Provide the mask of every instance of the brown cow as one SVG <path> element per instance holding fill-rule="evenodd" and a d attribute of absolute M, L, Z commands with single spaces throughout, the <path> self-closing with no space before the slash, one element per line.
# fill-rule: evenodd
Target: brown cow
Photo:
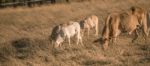
<path fill-rule="evenodd" d="M 139 21 L 140 26 L 144 26 L 142 28 L 145 35 L 146 36 L 145 39 L 148 39 L 146 37 L 148 36 L 149 32 L 148 28 L 149 26 L 148 21 L 149 15 L 146 10 L 140 7 L 131 7 L 130 9 L 132 14 L 136 15 Z"/>
<path fill-rule="evenodd" d="M 95 35 L 98 36 L 98 17 L 94 15 L 91 16 L 86 18 L 80 22 L 80 26 L 82 30 L 83 28 L 83 33 L 86 28 L 88 32 L 87 31 L 89 37 L 89 32 L 91 28 L 94 28 L 95 30 Z"/>
<path fill-rule="evenodd" d="M 125 33 L 125 32 L 129 34 L 130 35 L 134 33 L 135 33 L 135 36 L 132 41 L 136 40 L 138 36 L 137 30 L 140 28 L 140 24 L 136 15 L 129 13 L 120 13 L 122 14 L 116 13 L 112 13 L 114 14 L 111 14 L 108 16 L 103 29 L 102 34 L 102 40 L 103 48 L 105 51 L 108 47 L 108 45 L 111 38 L 114 44 L 115 42 L 116 44 L 116 39 L 119 34 L 121 33 Z M 143 25 L 142 28 L 144 27 Z"/>
<path fill-rule="evenodd" d="M 114 44 L 116 41 L 116 37 L 121 33 L 125 33 L 125 32 L 129 34 L 130 35 L 134 33 L 135 36 L 134 37 L 132 41 L 133 42 L 137 39 L 138 35 L 138 32 L 136 32 L 140 29 L 142 29 L 143 32 L 145 36 L 145 40 L 148 36 L 148 25 L 147 18 L 146 14 L 147 15 L 146 11 L 141 8 L 137 7 L 131 7 L 129 11 L 124 13 L 113 13 L 108 16 L 105 23 L 102 33 L 102 38 L 100 39 L 103 45 L 103 48 L 104 50 L 108 48 L 108 45 L 111 38 Z"/>

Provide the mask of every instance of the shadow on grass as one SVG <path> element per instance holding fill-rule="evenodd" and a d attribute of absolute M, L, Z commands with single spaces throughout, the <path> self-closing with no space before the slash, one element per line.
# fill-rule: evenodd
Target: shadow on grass
<path fill-rule="evenodd" d="M 15 56 L 20 59 L 24 59 L 30 57 L 34 54 L 32 42 L 29 38 L 23 38 L 16 40 L 12 42 L 12 46 L 15 48 L 16 52 L 15 51 Z"/>

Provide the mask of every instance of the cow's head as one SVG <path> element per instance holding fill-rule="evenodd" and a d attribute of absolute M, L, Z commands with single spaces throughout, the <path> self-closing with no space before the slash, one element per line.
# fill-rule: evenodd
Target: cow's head
<path fill-rule="evenodd" d="M 104 44 L 106 40 L 107 39 L 100 38 L 98 40 L 97 38 L 94 42 L 94 43 L 99 42 L 100 44 Z"/>
<path fill-rule="evenodd" d="M 52 42 L 53 45 L 53 41 L 56 48 L 57 47 L 61 44 L 59 43 L 62 43 L 64 39 L 62 38 L 64 38 L 64 34 L 62 30 L 62 25 L 61 24 L 56 26 L 52 29 L 52 32 L 49 38 L 50 42 Z"/>
<path fill-rule="evenodd" d="M 62 26 L 59 25 L 55 26 L 52 30 L 51 34 L 49 38 L 49 40 L 55 40 L 57 35 L 58 35 L 61 29 L 61 27 Z"/>
<path fill-rule="evenodd" d="M 60 44 L 64 41 L 63 37 L 62 37 L 59 35 L 57 35 L 55 42 L 55 46 L 56 48 L 60 46 Z"/>
<path fill-rule="evenodd" d="M 80 28 L 83 29 L 84 29 L 85 25 L 85 21 L 83 20 L 81 21 L 80 22 Z"/>
<path fill-rule="evenodd" d="M 81 29 L 84 29 L 89 28 L 88 21 L 89 20 L 82 20 L 81 22 L 80 20 L 80 25 Z"/>
<path fill-rule="evenodd" d="M 59 25 L 59 30 L 56 35 L 55 38 L 55 47 L 57 47 L 64 41 L 65 37 L 64 32 L 61 25 L 60 27 Z"/>
<path fill-rule="evenodd" d="M 109 40 L 104 38 L 100 38 L 96 40 L 95 39 L 94 43 L 99 42 L 101 44 L 102 44 L 104 50 L 106 50 L 108 47 Z"/>

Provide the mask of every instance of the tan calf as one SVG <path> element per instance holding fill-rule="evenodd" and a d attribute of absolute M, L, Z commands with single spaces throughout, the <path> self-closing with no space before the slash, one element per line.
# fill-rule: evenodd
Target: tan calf
<path fill-rule="evenodd" d="M 86 30 L 87 30 L 88 35 L 89 37 L 89 33 L 92 28 L 96 29 L 95 30 L 95 35 L 98 36 L 98 17 L 94 15 L 91 16 L 86 18 L 80 22 L 80 25 L 81 29 Z M 84 32 L 84 31 L 83 30 L 83 32 Z"/>

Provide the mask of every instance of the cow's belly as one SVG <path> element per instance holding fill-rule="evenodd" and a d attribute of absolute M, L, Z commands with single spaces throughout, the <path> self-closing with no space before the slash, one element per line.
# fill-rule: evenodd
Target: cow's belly
<path fill-rule="evenodd" d="M 72 37 L 73 36 L 74 36 L 76 32 L 75 33 L 75 29 L 67 29 L 66 31 L 68 36 Z"/>

